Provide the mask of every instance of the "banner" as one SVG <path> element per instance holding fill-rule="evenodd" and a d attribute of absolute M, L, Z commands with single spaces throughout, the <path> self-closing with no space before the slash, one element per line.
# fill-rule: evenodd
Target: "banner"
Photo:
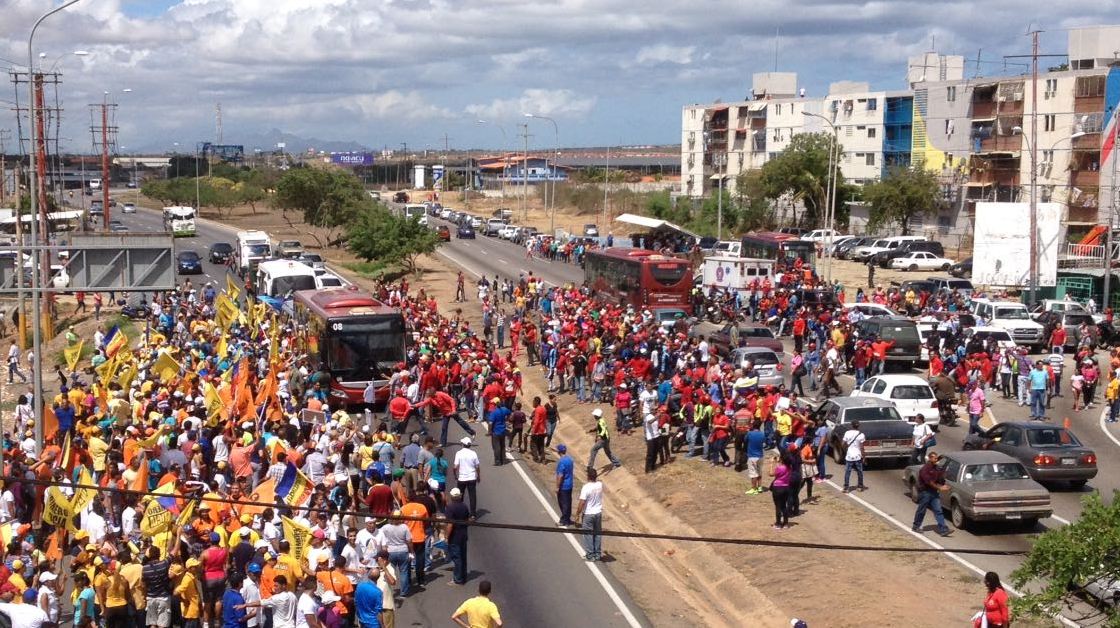
<path fill-rule="evenodd" d="M 160 380 L 166 383 L 177 375 L 181 368 L 178 362 L 167 352 L 160 352 L 155 362 L 152 367 L 152 372 L 158 376 Z"/>
<path fill-rule="evenodd" d="M 81 356 L 82 350 L 84 346 L 84 339 L 75 344 L 62 350 L 68 369 L 72 372 L 75 370 Z"/>
<path fill-rule="evenodd" d="M 188 503 L 182 510 L 176 521 L 176 528 L 180 528 L 189 524 L 199 500 L 195 499 L 191 499 Z"/>
<path fill-rule="evenodd" d="M 310 547 L 313 531 L 308 527 L 301 524 L 285 516 L 282 516 L 282 526 L 285 539 L 289 542 L 291 555 L 301 561 L 305 559 Z"/>
<path fill-rule="evenodd" d="M 75 511 L 69 498 L 56 486 L 50 486 L 46 492 L 42 517 L 43 521 L 60 529 L 73 528 L 72 521 Z"/>
<path fill-rule="evenodd" d="M 157 500 L 152 500 L 147 504 L 145 512 L 140 525 L 141 531 L 144 535 L 153 536 L 169 530 L 175 518 L 171 512 L 163 507 Z"/>
<path fill-rule="evenodd" d="M 80 513 L 86 509 L 93 501 L 96 497 L 98 491 L 94 488 L 77 488 L 71 500 L 71 509 L 74 514 Z M 82 467 L 79 473 L 77 484 L 84 486 L 95 486 L 95 483 L 87 468 Z"/>

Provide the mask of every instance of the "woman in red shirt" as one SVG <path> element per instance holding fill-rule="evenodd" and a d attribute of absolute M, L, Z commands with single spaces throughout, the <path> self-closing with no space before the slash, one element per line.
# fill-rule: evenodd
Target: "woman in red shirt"
<path fill-rule="evenodd" d="M 709 440 L 710 444 L 709 453 L 709 462 L 713 465 L 718 465 L 721 461 L 724 467 L 731 466 L 731 462 L 726 450 L 728 439 L 731 433 L 730 428 L 730 417 L 724 412 L 717 410 L 712 419 L 712 430 Z"/>
<path fill-rule="evenodd" d="M 1002 585 L 998 575 L 994 572 L 986 572 L 984 579 L 988 592 L 983 604 L 983 614 L 987 621 L 988 628 L 1008 628 L 1011 620 L 1007 594 Z M 974 626 L 979 627 L 982 623 L 980 615 L 974 621 Z"/>

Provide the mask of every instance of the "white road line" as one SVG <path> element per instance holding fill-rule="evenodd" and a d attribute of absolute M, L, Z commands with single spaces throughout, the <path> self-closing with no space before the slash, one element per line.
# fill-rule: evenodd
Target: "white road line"
<path fill-rule="evenodd" d="M 1106 418 L 1108 411 L 1107 406 L 1102 412 L 1099 419 L 1099 424 L 1102 431 L 1112 442 L 1118 446 L 1120 446 L 1120 440 L 1108 430 Z"/>
<path fill-rule="evenodd" d="M 484 249 L 480 252 L 484 255 L 489 255 L 489 252 Z"/>
<path fill-rule="evenodd" d="M 563 535 L 596 579 L 630 626 L 634 628 L 639 628 L 643 625 L 634 615 L 613 586 L 607 579 L 598 563 L 584 560 L 585 551 L 575 539 L 575 532 Z M 559 521 L 559 514 L 550 502 L 539 489 L 519 463 L 523 461 L 517 459 L 510 453 L 506 451 L 506 456 L 512 463 L 518 474 L 549 515 L 555 521 Z"/>
<path fill-rule="evenodd" d="M 481 278 L 482 275 L 470 268 L 465 263 L 450 255 L 441 249 L 436 251 L 442 256 L 477 278 Z"/>
<path fill-rule="evenodd" d="M 942 551 L 943 555 L 953 560 L 970 571 L 982 577 L 986 574 L 987 570 L 983 569 L 921 533 L 914 532 L 908 524 L 899 520 L 865 500 L 853 494 L 849 493 L 847 497 L 855 501 L 864 507 L 902 530 L 911 536 L 931 547 Z M 1065 626 L 1072 628 L 1078 628 L 1080 625 L 1059 614 L 1053 614 L 1054 618 Z M 1015 595 L 1021 597 L 1023 593 L 1004 583 L 1005 589 Z M 831 480 L 826 480 L 826 483 L 838 491 L 842 491 L 842 487 Z M 1065 521 L 1057 517 L 1052 517 L 1057 520 Z"/>
<path fill-rule="evenodd" d="M 1057 515 L 1052 514 L 1049 518 L 1055 520 L 1064 525 L 1070 525 L 1071 523 L 1070 521 L 1061 517 Z"/>
<path fill-rule="evenodd" d="M 508 261 L 503 259 L 498 259 L 499 263 L 504 264 L 508 264 Z"/>

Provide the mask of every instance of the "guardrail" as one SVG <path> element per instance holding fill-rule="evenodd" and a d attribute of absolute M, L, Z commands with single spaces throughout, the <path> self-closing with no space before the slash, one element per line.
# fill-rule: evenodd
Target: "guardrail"
<path fill-rule="evenodd" d="M 1106 246 L 1099 245 L 1065 244 L 1059 246 L 1058 255 L 1058 268 L 1088 268 L 1101 267 L 1104 263 Z"/>

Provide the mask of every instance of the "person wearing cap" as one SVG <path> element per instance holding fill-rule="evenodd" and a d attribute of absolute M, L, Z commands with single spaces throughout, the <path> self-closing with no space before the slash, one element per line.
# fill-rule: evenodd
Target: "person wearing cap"
<path fill-rule="evenodd" d="M 462 447 L 456 452 L 453 462 L 453 468 L 456 478 L 456 488 L 467 494 L 470 504 L 470 513 L 472 517 L 477 516 L 477 486 L 481 479 L 481 467 L 479 457 L 473 449 L 473 442 L 470 437 L 465 436 L 460 441 Z"/>
<path fill-rule="evenodd" d="M 173 595 L 179 600 L 181 617 L 183 621 L 183 628 L 201 628 L 202 604 L 199 581 L 202 564 L 197 558 L 187 558 L 184 571 L 177 586 L 174 588 Z"/>
<path fill-rule="evenodd" d="M 218 606 L 226 586 L 227 568 L 229 561 L 229 551 L 222 546 L 221 536 L 216 532 L 211 532 L 209 538 L 210 545 L 201 552 L 199 559 L 202 574 L 203 590 L 203 598 L 206 608 L 206 617 L 217 617 L 219 613 Z"/>
<path fill-rule="evenodd" d="M 448 544 L 448 554 L 453 564 L 452 583 L 458 585 L 465 585 L 468 572 L 468 522 L 474 516 L 463 502 L 463 495 L 459 488 L 453 488 L 450 492 L 450 501 L 444 511 L 446 521 L 443 532 Z"/>
<path fill-rule="evenodd" d="M 572 507 L 572 494 L 574 486 L 574 461 L 568 454 L 566 444 L 557 444 L 556 451 L 560 454 L 555 471 L 556 487 L 556 498 L 560 513 L 558 525 L 564 527 L 572 525 L 571 515 Z"/>
<path fill-rule="evenodd" d="M 603 415 L 603 411 L 596 407 L 592 412 L 592 417 L 596 420 L 596 425 L 588 432 L 595 434 L 596 438 L 595 442 L 592 446 L 590 451 L 588 463 L 588 468 L 594 468 L 594 461 L 600 450 L 604 451 L 610 461 L 616 468 L 621 466 L 622 462 L 611 452 L 610 445 L 610 434 L 608 428 L 607 422 Z"/>
<path fill-rule="evenodd" d="M 261 624 L 262 609 L 251 606 L 255 603 L 259 603 L 262 597 L 260 585 L 263 571 L 263 564 L 252 562 L 247 565 L 245 577 L 241 585 L 240 593 L 244 601 L 243 603 L 248 610 L 245 616 L 244 627 L 249 628 L 255 628 Z"/>
<path fill-rule="evenodd" d="M 318 570 L 328 570 L 331 562 L 332 553 L 326 542 L 327 536 L 324 530 L 317 527 L 312 530 L 312 534 L 309 548 L 306 556 L 308 568 L 307 570 L 309 575 L 314 576 Z"/>

